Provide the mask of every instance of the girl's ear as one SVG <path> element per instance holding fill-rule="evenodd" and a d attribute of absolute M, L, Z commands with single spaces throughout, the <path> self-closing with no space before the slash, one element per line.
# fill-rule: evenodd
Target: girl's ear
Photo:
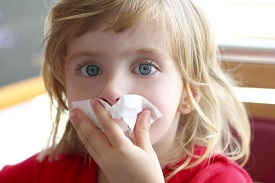
<path fill-rule="evenodd" d="M 178 111 L 179 113 L 184 115 L 187 114 L 191 113 L 194 109 L 194 107 L 189 100 L 189 99 L 185 90 L 184 90 L 182 94 L 180 102 L 178 107 Z M 195 93 L 193 93 L 193 96 L 196 102 L 199 103 L 200 99 L 200 95 L 199 95 Z"/>

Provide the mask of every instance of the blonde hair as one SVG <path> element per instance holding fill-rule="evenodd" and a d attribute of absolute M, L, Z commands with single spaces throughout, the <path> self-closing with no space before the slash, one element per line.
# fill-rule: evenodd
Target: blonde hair
<path fill-rule="evenodd" d="M 167 179 L 169 179 L 180 170 L 189 168 L 195 166 L 205 159 L 216 153 L 224 154 L 233 160 L 243 165 L 247 160 L 249 155 L 250 135 L 250 127 L 248 118 L 243 104 L 239 101 L 234 92 L 233 87 L 234 84 L 230 77 L 221 70 L 220 63 L 217 58 L 217 49 L 212 31 L 204 13 L 195 3 L 189 0 L 100 0 L 96 1 L 86 0 L 60 0 L 53 7 L 48 16 L 48 25 L 47 33 L 45 37 L 45 58 L 42 72 L 47 91 L 53 103 L 56 101 L 57 114 L 47 150 L 41 153 L 42 160 L 47 154 L 51 159 L 61 153 L 75 153 L 77 147 L 81 144 L 75 131 L 69 121 L 61 141 L 57 141 L 57 133 L 60 121 L 60 115 L 68 110 L 66 102 L 67 102 L 64 72 L 65 58 L 67 49 L 67 45 L 69 41 L 82 35 L 91 30 L 95 30 L 109 18 L 116 16 L 115 21 L 107 28 L 116 32 L 120 32 L 132 26 L 137 26 L 141 23 L 148 23 L 154 20 L 160 28 L 166 27 L 170 34 L 173 56 L 174 60 L 177 62 L 184 80 L 184 86 L 191 105 L 196 109 L 188 115 L 181 116 L 182 132 L 179 143 L 181 149 L 187 156 L 185 163 L 179 167 L 177 167 Z M 196 157 L 196 160 L 191 162 L 194 157 L 193 153 L 196 145 L 202 145 L 206 147 L 206 150 L 202 156 Z M 195 99 L 197 95 L 201 97 L 198 104 Z"/>

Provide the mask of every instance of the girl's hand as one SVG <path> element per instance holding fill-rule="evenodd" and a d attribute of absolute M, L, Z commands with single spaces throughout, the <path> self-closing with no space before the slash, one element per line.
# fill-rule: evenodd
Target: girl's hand
<path fill-rule="evenodd" d="M 163 174 L 156 154 L 150 142 L 149 129 L 149 119 L 150 111 L 145 110 L 139 114 L 134 131 L 136 142 L 136 146 L 127 138 L 122 130 L 114 121 L 109 114 L 104 108 L 101 103 L 96 100 L 92 100 L 92 106 L 98 120 L 101 124 L 104 133 L 93 124 L 81 110 L 73 108 L 71 120 L 77 132 L 80 139 L 83 143 L 87 150 L 104 173 L 105 175 L 111 183 L 133 183 L 137 182 L 148 183 L 153 183 L 164 182 Z"/>

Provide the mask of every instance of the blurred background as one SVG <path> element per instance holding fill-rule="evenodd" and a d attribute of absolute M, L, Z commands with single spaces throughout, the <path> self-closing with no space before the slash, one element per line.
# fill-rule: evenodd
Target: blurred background
<path fill-rule="evenodd" d="M 13 83 L 37 76 L 40 74 L 41 56 L 41 52 L 43 36 L 43 19 L 45 12 L 45 6 L 43 0 L 26 0 L 22 1 L 18 0 L 1 0 L 0 3 L 0 87 Z"/>
<path fill-rule="evenodd" d="M 44 94 L 43 84 L 37 84 L 42 81 L 39 78 L 41 66 L 41 62 L 43 35 L 43 27 L 46 10 L 45 4 L 43 0 L 0 0 L 0 150 L 0 170 L 4 165 L 17 163 L 29 156 L 41 150 L 46 142 L 51 127 L 51 123 L 48 100 Z M 26 83 L 29 79 L 30 81 Z"/>
<path fill-rule="evenodd" d="M 50 4 L 50 0 L 0 0 L 0 149 L 0 170 L 4 165 L 17 163 L 21 161 L 35 153 L 39 152 L 45 144 L 51 128 L 51 119 L 49 107 L 49 100 L 45 93 L 45 90 L 40 75 L 42 58 L 43 28 L 45 16 Z M 248 107 L 251 118 L 272 121 L 267 128 L 273 130 L 271 134 L 275 134 L 274 128 L 275 120 L 275 27 L 274 19 L 275 15 L 275 0 L 197 0 L 206 12 L 211 22 L 216 35 L 221 54 L 220 56 L 225 70 L 232 72 L 235 77 L 242 85 L 236 89 L 242 101 L 244 101 Z M 253 175 L 256 181 L 269 182 L 268 172 L 265 178 L 257 175 Z M 267 141 L 274 144 L 266 146 L 275 147 L 275 136 L 269 137 Z M 250 166 L 250 173 L 259 172 L 261 170 L 251 170 L 255 163 Z M 271 171 L 275 172 L 273 168 Z"/>

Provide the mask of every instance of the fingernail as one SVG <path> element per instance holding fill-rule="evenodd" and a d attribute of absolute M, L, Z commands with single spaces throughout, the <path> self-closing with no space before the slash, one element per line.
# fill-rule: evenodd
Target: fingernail
<path fill-rule="evenodd" d="M 77 122 L 76 121 L 76 115 L 77 115 L 74 109 L 70 112 L 70 121 L 73 123 Z"/>
<path fill-rule="evenodd" d="M 147 111 L 147 118 L 150 119 L 150 111 Z"/>
<path fill-rule="evenodd" d="M 94 99 L 93 98 L 90 102 L 91 106 L 94 107 L 96 103 L 96 100 Z"/>
<path fill-rule="evenodd" d="M 150 124 L 151 126 L 150 119 L 150 111 L 147 112 L 148 125 L 148 129 L 150 129 Z"/>

